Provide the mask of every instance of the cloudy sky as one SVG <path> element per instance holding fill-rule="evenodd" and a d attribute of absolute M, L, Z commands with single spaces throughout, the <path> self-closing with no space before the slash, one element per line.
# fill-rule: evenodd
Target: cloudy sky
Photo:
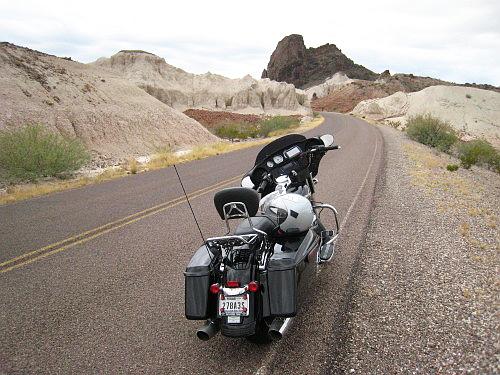
<path fill-rule="evenodd" d="M 109 56 L 122 49 L 143 49 L 163 57 L 169 63 L 194 73 L 214 72 L 237 78 L 247 74 L 259 77 L 279 39 L 291 33 L 303 34 L 307 47 L 315 47 L 329 42 L 337 45 L 348 57 L 374 71 L 405 72 L 459 82 L 473 82 L 500 85 L 500 0 L 420 0 L 298 1 L 246 1 L 232 0 L 128 1 L 88 0 L 79 2 L 52 0 L 36 1 L 14 0 L 0 0 L 0 39 L 59 56 L 69 56 L 81 62 L 90 62 L 102 56 Z"/>

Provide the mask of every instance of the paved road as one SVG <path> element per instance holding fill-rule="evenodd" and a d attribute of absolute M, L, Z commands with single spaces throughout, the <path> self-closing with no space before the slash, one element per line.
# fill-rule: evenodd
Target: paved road
<path fill-rule="evenodd" d="M 256 346 L 245 341 L 217 337 L 207 342 L 198 341 L 194 335 L 199 323 L 185 320 L 183 313 L 183 270 L 200 239 L 172 168 L 130 176 L 125 178 L 0 207 L 0 373 L 115 373 L 130 372 L 203 374 L 216 373 L 276 373 L 316 371 L 321 363 L 339 359 L 337 354 L 346 336 L 343 318 L 349 299 L 349 284 L 363 240 L 376 181 L 383 164 L 383 141 L 376 128 L 360 120 L 337 114 L 325 114 L 325 123 L 308 134 L 313 135 L 332 133 L 343 150 L 331 152 L 323 159 L 319 176 L 318 199 L 337 205 L 343 221 L 343 229 L 335 260 L 320 269 L 311 287 L 311 292 L 288 336 L 280 342 L 265 346 Z M 213 194 L 219 187 L 236 185 L 238 176 L 250 168 L 259 149 L 252 148 L 182 165 L 179 170 L 205 235 L 215 235 L 222 232 L 223 226 L 212 205 Z"/>

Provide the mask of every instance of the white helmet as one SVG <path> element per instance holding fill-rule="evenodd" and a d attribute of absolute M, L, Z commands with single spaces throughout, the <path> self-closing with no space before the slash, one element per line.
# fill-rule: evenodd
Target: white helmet
<path fill-rule="evenodd" d="M 306 232 L 312 225 L 315 219 L 315 214 L 309 200 L 301 195 L 292 193 L 275 196 L 272 193 L 261 202 L 261 210 L 264 214 L 272 219 L 278 224 L 280 229 L 285 232 L 290 234 Z"/>

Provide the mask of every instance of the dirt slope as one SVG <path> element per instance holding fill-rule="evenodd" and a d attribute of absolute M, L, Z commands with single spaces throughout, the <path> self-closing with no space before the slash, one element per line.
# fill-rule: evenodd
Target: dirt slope
<path fill-rule="evenodd" d="M 77 137 L 83 141 L 88 148 L 102 155 L 119 158 L 152 152 L 158 147 L 206 143 L 217 139 L 196 121 L 167 106 L 120 76 L 104 71 L 100 71 L 91 66 L 53 56 L 7 43 L 0 43 L 0 128 L 17 127 L 29 123 L 41 123 L 51 130 L 67 136 Z"/>

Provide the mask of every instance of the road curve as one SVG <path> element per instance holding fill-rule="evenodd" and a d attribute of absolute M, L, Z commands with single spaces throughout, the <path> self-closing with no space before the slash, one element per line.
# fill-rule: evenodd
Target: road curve
<path fill-rule="evenodd" d="M 0 276 L 0 373 L 115 373 L 132 372 L 201 374 L 220 373 L 316 373 L 325 362 L 338 360 L 346 334 L 344 317 L 350 294 L 350 280 L 355 271 L 368 220 L 377 179 L 383 166 L 383 140 L 377 129 L 363 121 L 345 115 L 324 113 L 325 122 L 307 135 L 332 133 L 342 149 L 326 155 L 321 164 L 317 199 L 336 205 L 341 215 L 343 229 L 334 262 L 320 268 L 306 300 L 287 337 L 273 345 L 256 346 L 242 339 L 230 339 L 219 336 L 208 342 L 199 342 L 194 333 L 200 322 L 187 321 L 183 315 L 183 271 L 190 257 L 201 241 L 172 168 L 149 172 L 0 207 L 0 264 L 6 263 Z M 179 170 L 204 234 L 213 236 L 223 232 L 223 224 L 217 217 L 212 202 L 214 192 L 221 187 L 235 185 L 238 177 L 252 166 L 258 147 L 180 165 Z"/>

